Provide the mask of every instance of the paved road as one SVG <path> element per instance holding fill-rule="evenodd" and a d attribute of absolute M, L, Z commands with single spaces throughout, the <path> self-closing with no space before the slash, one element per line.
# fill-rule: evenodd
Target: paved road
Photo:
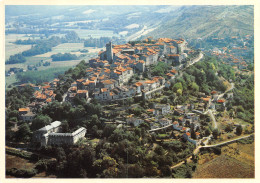
<path fill-rule="evenodd" d="M 234 142 L 238 140 L 250 137 L 253 134 L 249 134 L 251 135 L 248 135 L 234 139 L 232 139 L 228 141 L 222 142 L 217 144 L 211 145 L 205 145 L 208 144 L 209 139 L 213 136 L 212 135 L 208 136 L 206 141 L 204 141 L 205 146 L 198 146 L 193 152 L 194 155 L 198 154 L 201 147 L 202 148 L 207 148 L 214 147 L 222 145 L 229 143 Z M 185 163 L 185 159 L 184 161 L 182 161 L 179 163 L 171 167 L 171 169 L 173 169 L 180 166 Z M 191 156 L 186 159 L 187 163 L 191 162 L 192 160 L 192 156 Z"/>
<path fill-rule="evenodd" d="M 188 67 L 192 65 L 201 60 L 204 56 L 205 55 L 201 52 L 200 52 L 198 57 L 196 58 L 189 64 L 186 66 Z"/>
<path fill-rule="evenodd" d="M 238 140 L 244 139 L 250 137 L 252 134 L 244 136 L 238 138 L 229 140 L 227 141 L 212 145 L 206 145 L 202 147 L 207 147 L 205 148 L 210 147 L 215 147 L 223 145 L 229 143 L 234 142 Z"/>
<path fill-rule="evenodd" d="M 149 132 L 152 132 L 157 131 L 163 129 L 165 129 L 174 125 L 171 124 L 160 128 L 152 129 L 154 130 L 149 130 Z"/>
<path fill-rule="evenodd" d="M 198 146 L 196 146 L 198 147 L 194 149 L 193 153 L 194 155 L 198 154 L 201 147 L 206 147 L 204 146 L 200 146 L 202 145 Z M 185 159 L 184 161 L 182 161 L 179 163 L 171 167 L 171 169 L 173 169 L 180 166 L 185 163 Z M 203 142 L 205 145 L 208 144 L 209 140 L 212 136 L 212 135 L 207 136 L 209 137 L 205 137 L 202 139 L 207 139 Z M 192 161 L 192 156 L 189 156 L 186 160 L 188 163 Z"/>
<path fill-rule="evenodd" d="M 152 26 L 154 27 L 149 27 L 149 28 L 146 26 L 144 26 L 143 29 L 131 35 L 127 38 L 126 39 L 127 42 L 130 41 L 136 40 L 137 39 L 143 35 L 145 35 L 152 31 L 156 29 L 157 27 Z"/>
<path fill-rule="evenodd" d="M 217 127 L 218 129 L 218 126 L 214 115 L 213 114 L 211 109 L 208 110 L 208 111 L 213 122 L 215 130 Z"/>
<path fill-rule="evenodd" d="M 234 88 L 234 83 L 231 83 L 231 87 L 223 93 L 218 96 L 218 100 L 219 99 L 223 98 L 224 94 L 230 91 Z"/>

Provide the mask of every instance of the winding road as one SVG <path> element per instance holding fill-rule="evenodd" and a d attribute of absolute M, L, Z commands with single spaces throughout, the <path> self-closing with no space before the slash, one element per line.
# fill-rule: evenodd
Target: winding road
<path fill-rule="evenodd" d="M 234 83 L 231 83 L 231 87 L 223 93 L 218 96 L 218 99 L 222 98 L 224 95 L 226 93 L 230 91 L 234 88 Z"/>

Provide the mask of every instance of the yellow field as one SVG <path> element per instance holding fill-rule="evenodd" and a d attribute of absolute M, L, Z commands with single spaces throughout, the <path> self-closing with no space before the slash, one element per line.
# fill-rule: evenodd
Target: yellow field
<path fill-rule="evenodd" d="M 244 144 L 235 143 L 227 145 L 221 148 L 221 155 L 216 155 L 213 153 L 207 153 L 199 156 L 198 166 L 196 170 L 193 174 L 193 178 L 254 178 L 255 169 L 254 167 L 255 163 L 254 152 L 254 144 Z"/>

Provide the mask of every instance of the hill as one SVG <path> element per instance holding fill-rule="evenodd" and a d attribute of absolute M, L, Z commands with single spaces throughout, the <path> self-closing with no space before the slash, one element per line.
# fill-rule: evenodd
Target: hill
<path fill-rule="evenodd" d="M 147 35 L 157 38 L 160 37 L 168 37 L 199 38 L 203 38 L 211 36 L 221 37 L 230 36 L 236 36 L 249 34 L 253 34 L 254 26 L 254 11 L 253 6 L 183 6 L 179 8 L 172 11 L 171 13 L 175 15 L 171 19 L 167 21 L 162 23 L 159 27 Z"/>

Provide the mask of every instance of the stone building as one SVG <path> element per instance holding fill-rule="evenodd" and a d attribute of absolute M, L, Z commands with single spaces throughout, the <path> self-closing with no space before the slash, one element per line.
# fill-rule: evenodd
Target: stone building
<path fill-rule="evenodd" d="M 80 138 L 84 137 L 87 131 L 86 128 L 82 127 L 72 133 L 60 133 L 61 123 L 60 121 L 56 121 L 34 132 L 33 137 L 33 142 L 38 143 L 40 143 L 41 146 L 54 145 L 72 145 L 76 143 Z"/>

